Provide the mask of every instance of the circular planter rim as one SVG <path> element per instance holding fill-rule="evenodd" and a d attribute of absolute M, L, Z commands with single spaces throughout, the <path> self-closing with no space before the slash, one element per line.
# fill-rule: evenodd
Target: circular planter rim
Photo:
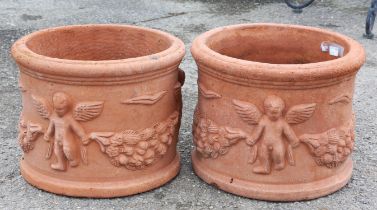
<path fill-rule="evenodd" d="M 199 64 L 215 69 L 223 74 L 231 76 L 237 79 L 247 78 L 248 79 L 270 81 L 268 80 L 279 81 L 308 81 L 324 79 L 330 79 L 354 73 L 361 67 L 365 60 L 365 52 L 362 46 L 354 40 L 348 37 L 335 32 L 325 30 L 313 27 L 295 25 L 266 23 L 255 23 L 251 24 L 241 24 L 221 27 L 213 29 L 202 34 L 197 37 L 192 44 L 191 51 L 195 59 Z M 314 32 L 327 34 L 332 36 L 339 40 L 343 41 L 349 45 L 349 51 L 342 57 L 335 59 L 326 61 L 302 64 L 275 64 L 244 60 L 223 55 L 209 48 L 206 43 L 215 34 L 224 32 L 228 30 L 251 28 L 253 27 L 275 27 L 305 30 L 309 32 Z"/>
<path fill-rule="evenodd" d="M 126 76 L 151 72 L 177 65 L 178 66 L 185 53 L 185 47 L 183 42 L 176 37 L 168 33 L 158 30 L 144 27 L 118 24 L 89 24 L 85 25 L 77 25 L 63 26 L 45 29 L 34 32 L 21 38 L 14 43 L 11 50 L 12 55 L 18 64 L 38 73 L 68 77 L 82 77 L 86 78 L 99 77 L 113 77 Z M 84 28 L 86 27 L 107 28 L 107 27 L 137 29 L 161 35 L 170 41 L 170 47 L 157 53 L 139 57 L 113 60 L 100 60 L 96 61 L 84 60 L 73 60 L 56 58 L 50 57 L 35 53 L 26 46 L 27 41 L 40 34 L 46 32 L 61 30 L 66 30 L 80 28 Z"/>

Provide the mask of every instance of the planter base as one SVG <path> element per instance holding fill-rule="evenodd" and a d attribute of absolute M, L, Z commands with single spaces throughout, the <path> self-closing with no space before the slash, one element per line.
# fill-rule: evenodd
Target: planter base
<path fill-rule="evenodd" d="M 37 171 L 25 164 L 25 161 L 21 160 L 21 173 L 25 180 L 37 188 L 54 193 L 68 196 L 81 197 L 104 198 L 127 196 L 151 190 L 161 186 L 165 184 L 175 177 L 179 173 L 180 167 L 180 158 L 178 152 L 173 161 L 169 165 L 155 173 L 140 177 L 140 179 L 135 179 L 122 181 L 96 182 L 90 182 L 70 181 L 53 178 Z"/>
<path fill-rule="evenodd" d="M 211 170 L 203 164 L 197 156 L 197 154 L 194 150 L 192 153 L 192 162 L 195 173 L 204 181 L 222 190 L 245 197 L 256 199 L 274 201 L 290 201 L 309 200 L 330 194 L 345 186 L 351 177 L 353 165 L 351 160 L 346 161 L 344 164 L 346 164 L 343 171 L 331 177 L 321 180 L 309 183 L 285 185 L 283 184 L 276 185 L 272 184 L 258 184 L 243 180 L 235 179 L 230 182 L 230 177 Z"/>

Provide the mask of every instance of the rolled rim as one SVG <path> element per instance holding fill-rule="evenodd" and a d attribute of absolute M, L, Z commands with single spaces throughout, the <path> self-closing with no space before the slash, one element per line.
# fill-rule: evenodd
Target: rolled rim
<path fill-rule="evenodd" d="M 282 24 L 262 23 L 256 24 L 244 24 L 234 25 L 216 28 L 200 35 L 194 40 L 191 49 L 192 54 L 199 66 L 202 65 L 213 69 L 219 73 L 235 77 L 268 81 L 272 80 L 277 81 L 308 81 L 324 79 L 330 79 L 354 73 L 356 73 L 365 61 L 365 52 L 362 46 L 354 40 L 338 33 L 317 28 L 305 26 Z M 312 63 L 298 64 L 273 64 L 239 59 L 221 54 L 209 48 L 207 44 L 213 35 L 220 33 L 227 33 L 228 30 L 252 28 L 255 27 L 267 27 L 288 28 L 294 30 L 300 29 L 309 32 L 314 32 L 328 34 L 346 43 L 349 47 L 349 51 L 342 57 L 331 60 Z"/>
<path fill-rule="evenodd" d="M 174 65 L 178 66 L 185 53 L 185 47 L 183 42 L 176 37 L 168 33 L 158 30 L 137 26 L 114 24 L 91 24 L 87 25 L 71 25 L 45 29 L 34 32 L 21 38 L 14 43 L 11 50 L 11 54 L 18 64 L 34 72 L 67 77 L 81 77 L 85 78 L 98 77 L 113 77 L 133 75 L 151 72 L 170 67 Z M 109 28 L 107 27 L 134 29 L 150 32 L 160 35 L 170 41 L 170 46 L 166 49 L 157 53 L 138 57 L 113 60 L 98 60 L 94 61 L 86 60 L 73 60 L 57 58 L 42 55 L 36 53 L 29 48 L 26 43 L 34 37 L 46 32 L 56 31 L 64 29 L 65 30 L 81 28 L 87 28 L 85 27 L 102 28 Z"/>

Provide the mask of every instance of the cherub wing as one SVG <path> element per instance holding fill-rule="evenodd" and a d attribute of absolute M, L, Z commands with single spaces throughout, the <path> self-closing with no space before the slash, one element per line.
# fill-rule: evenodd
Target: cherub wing
<path fill-rule="evenodd" d="M 49 119 L 51 112 L 50 106 L 46 100 L 42 98 L 32 95 L 32 102 L 33 104 L 40 116 L 46 119 Z"/>
<path fill-rule="evenodd" d="M 287 112 L 285 117 L 287 122 L 290 124 L 297 124 L 302 123 L 308 120 L 313 114 L 315 110 L 316 106 L 315 102 L 310 104 L 302 104 L 291 107 Z"/>
<path fill-rule="evenodd" d="M 78 121 L 89 121 L 99 116 L 101 113 L 103 109 L 104 102 L 102 101 L 94 101 L 90 102 L 83 102 L 79 103 L 75 106 L 73 114 L 75 120 L 76 119 Z"/>
<path fill-rule="evenodd" d="M 255 125 L 259 123 L 259 121 L 262 116 L 262 114 L 258 108 L 254 105 L 250 103 L 237 100 L 233 100 L 233 105 L 236 110 L 237 114 L 247 123 L 251 125 Z"/>

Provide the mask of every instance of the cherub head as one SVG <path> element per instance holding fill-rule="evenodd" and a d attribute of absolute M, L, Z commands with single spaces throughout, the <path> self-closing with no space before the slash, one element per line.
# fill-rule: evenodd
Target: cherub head
<path fill-rule="evenodd" d="M 53 95 L 53 103 L 54 109 L 56 113 L 59 117 L 63 117 L 69 110 L 70 106 L 70 100 L 68 95 L 62 92 L 58 92 Z"/>
<path fill-rule="evenodd" d="M 264 101 L 264 106 L 265 112 L 269 119 L 273 121 L 275 121 L 279 119 L 282 115 L 282 113 L 285 107 L 285 103 L 284 102 L 281 98 L 274 95 L 269 95 Z"/>

